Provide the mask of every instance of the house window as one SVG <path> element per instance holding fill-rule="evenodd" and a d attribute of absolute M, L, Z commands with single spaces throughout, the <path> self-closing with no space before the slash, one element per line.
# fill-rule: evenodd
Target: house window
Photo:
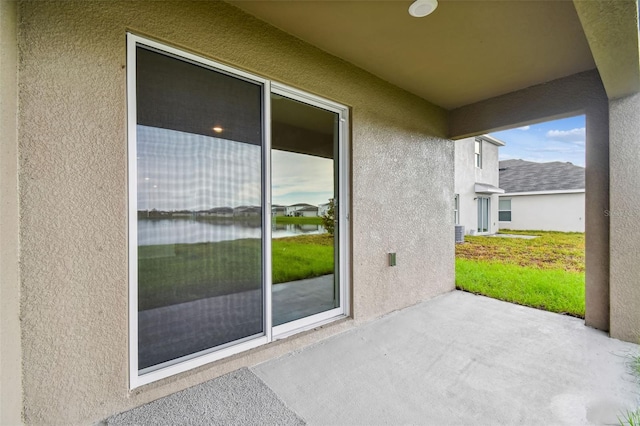
<path fill-rule="evenodd" d="M 500 199 L 499 202 L 499 221 L 502 222 L 510 222 L 511 220 L 511 199 Z"/>
<path fill-rule="evenodd" d="M 262 345 L 284 336 L 348 314 L 348 171 L 348 110 L 344 106 L 140 37 L 128 35 L 128 130 L 129 146 L 130 382 L 132 388 Z M 294 183 L 296 187 L 301 220 L 318 215 L 318 206 L 331 202 L 335 209 L 330 246 L 324 242 L 315 256 L 325 256 L 325 269 L 304 275 L 286 268 L 299 257 L 294 246 L 276 253 L 277 238 L 295 233 L 295 227 L 280 229 L 278 217 L 270 212 L 287 201 L 281 194 Z M 298 282 L 313 278 L 314 284 L 300 287 Z M 292 170 L 304 171 L 305 176 L 293 176 Z M 306 191 L 304 181 L 314 182 Z"/>
<path fill-rule="evenodd" d="M 478 138 L 475 139 L 474 149 L 475 167 L 480 168 L 482 168 L 482 140 Z"/>
<path fill-rule="evenodd" d="M 454 201 L 454 223 L 455 225 L 459 225 L 459 194 L 455 194 Z"/>

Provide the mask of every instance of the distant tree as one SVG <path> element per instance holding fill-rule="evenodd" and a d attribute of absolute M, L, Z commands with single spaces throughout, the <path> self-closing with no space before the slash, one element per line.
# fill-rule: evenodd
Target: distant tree
<path fill-rule="evenodd" d="M 330 235 L 334 235 L 335 229 L 335 204 L 334 199 L 329 199 L 329 206 L 326 213 L 321 217 L 323 225 L 326 230 Z"/>

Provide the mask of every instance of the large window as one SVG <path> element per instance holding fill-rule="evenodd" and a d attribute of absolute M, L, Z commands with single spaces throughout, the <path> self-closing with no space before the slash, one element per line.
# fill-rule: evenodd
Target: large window
<path fill-rule="evenodd" d="M 130 339 L 131 388 L 261 345 L 280 335 L 292 333 L 347 314 L 347 195 L 346 168 L 348 111 L 345 107 L 225 66 L 129 34 L 128 47 L 130 242 Z"/>
<path fill-rule="evenodd" d="M 511 222 L 511 199 L 500 199 L 499 202 L 499 221 L 502 222 Z"/>

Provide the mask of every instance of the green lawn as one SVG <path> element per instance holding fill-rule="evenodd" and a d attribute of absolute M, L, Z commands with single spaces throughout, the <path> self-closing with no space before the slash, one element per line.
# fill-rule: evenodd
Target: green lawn
<path fill-rule="evenodd" d="M 257 238 L 213 243 L 181 244 L 142 246 L 138 248 L 138 290 L 139 310 L 143 310 L 211 297 L 259 288 L 261 284 L 261 243 Z M 324 275 L 333 273 L 333 237 L 325 234 L 275 239 L 272 243 L 272 260 L 273 282 L 278 283 Z"/>
<path fill-rule="evenodd" d="M 275 223 L 290 224 L 305 224 L 322 225 L 322 217 L 297 217 L 279 216 L 275 216 Z"/>
<path fill-rule="evenodd" d="M 465 237 L 465 244 L 456 244 L 456 285 L 459 289 L 511 302 L 546 310 L 580 317 L 584 317 L 584 234 L 535 231 L 504 231 L 515 234 L 535 235 L 539 237 L 531 240 L 487 237 Z"/>
<path fill-rule="evenodd" d="M 274 284 L 315 277 L 334 273 L 334 255 L 333 236 L 326 234 L 310 235 L 272 239 L 272 275 Z"/>

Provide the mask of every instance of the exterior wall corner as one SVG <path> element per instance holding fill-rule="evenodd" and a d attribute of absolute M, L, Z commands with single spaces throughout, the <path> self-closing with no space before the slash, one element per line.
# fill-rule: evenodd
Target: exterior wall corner
<path fill-rule="evenodd" d="M 18 133 L 17 129 L 18 93 L 17 71 L 18 66 L 17 29 L 17 2 L 2 0 L 0 4 L 0 201 L 0 367 L 0 424 L 19 424 L 22 420 L 22 357 L 20 311 L 19 237 L 20 221 L 18 187 Z"/>

